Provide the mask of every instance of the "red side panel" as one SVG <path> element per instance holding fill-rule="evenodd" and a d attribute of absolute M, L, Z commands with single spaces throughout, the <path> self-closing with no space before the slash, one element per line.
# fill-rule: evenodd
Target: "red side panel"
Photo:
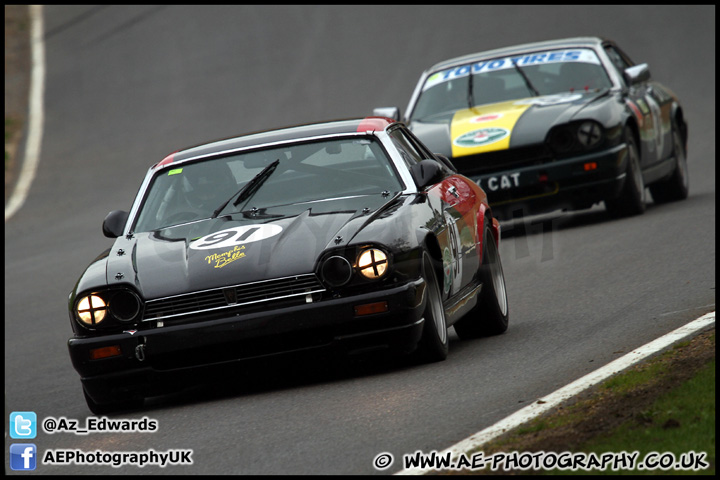
<path fill-rule="evenodd" d="M 462 216 L 464 224 L 475 231 L 475 243 L 477 247 L 478 257 L 482 257 L 483 246 L 484 220 L 489 207 L 486 194 L 477 184 L 457 175 L 454 175 L 446 178 L 441 182 L 430 189 L 428 193 L 439 197 L 445 204 L 450 206 Z M 493 240 L 497 241 L 499 237 L 499 225 L 494 218 L 491 227 L 496 235 Z"/>

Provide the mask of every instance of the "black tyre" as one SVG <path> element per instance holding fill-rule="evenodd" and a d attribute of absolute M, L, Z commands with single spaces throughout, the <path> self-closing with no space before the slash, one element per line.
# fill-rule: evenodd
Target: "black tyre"
<path fill-rule="evenodd" d="M 102 415 L 120 411 L 134 410 L 142 407 L 144 403 L 143 398 L 136 398 L 104 404 L 99 404 L 94 401 L 83 388 L 83 392 L 87 405 L 91 412 L 97 415 Z"/>
<path fill-rule="evenodd" d="M 434 362 L 445 360 L 448 354 L 448 335 L 445 314 L 442 302 L 442 298 L 436 274 L 428 254 L 423 254 L 423 277 L 426 283 L 426 304 L 423 316 L 424 318 L 424 324 L 422 336 L 418 348 L 418 354 L 423 361 Z"/>
<path fill-rule="evenodd" d="M 676 161 L 676 166 L 671 177 L 667 179 L 653 184 L 648 187 L 655 203 L 658 204 L 686 199 L 689 191 L 689 177 L 685 145 L 676 125 L 673 123 L 673 148 Z"/>
<path fill-rule="evenodd" d="M 482 263 L 479 273 L 480 279 L 483 283 L 480 301 L 474 309 L 454 324 L 455 331 L 461 339 L 466 339 L 501 334 L 507 330 L 509 322 L 509 310 L 503 269 L 500 257 L 494 237 L 488 224 L 486 224 L 484 230 Z"/>
<path fill-rule="evenodd" d="M 627 166 L 625 182 L 622 190 L 620 194 L 617 198 L 604 200 L 606 208 L 611 215 L 619 217 L 642 214 L 645 210 L 646 195 L 645 194 L 645 186 L 640 165 L 640 159 L 637 146 L 631 131 L 627 127 L 624 132 L 625 141 L 627 146 Z"/>

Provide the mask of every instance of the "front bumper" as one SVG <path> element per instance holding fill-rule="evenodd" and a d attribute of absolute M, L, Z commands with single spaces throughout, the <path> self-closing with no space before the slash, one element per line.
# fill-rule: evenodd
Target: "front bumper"
<path fill-rule="evenodd" d="M 479 175 L 467 175 L 485 190 L 494 213 L 502 218 L 511 218 L 510 213 L 519 210 L 529 214 L 545 212 L 558 209 L 570 209 L 589 208 L 593 204 L 619 195 L 625 181 L 627 166 L 627 146 L 622 144 L 606 150 L 540 164 Z"/>
<path fill-rule="evenodd" d="M 210 367 L 233 364 L 239 361 L 300 352 L 323 351 L 334 354 L 350 354 L 376 348 L 386 348 L 408 352 L 415 348 L 422 334 L 425 282 L 420 278 L 396 287 L 347 297 L 325 299 L 314 303 L 237 315 L 206 321 L 100 336 L 69 339 L 68 346 L 72 363 L 80 375 L 86 392 L 96 403 L 105 403 L 132 396 L 148 396 L 161 393 L 177 383 L 186 383 L 191 373 L 201 374 Z M 355 306 L 387 301 L 387 312 L 356 316 Z M 91 350 L 119 345 L 121 355 L 95 360 L 91 360 Z"/>

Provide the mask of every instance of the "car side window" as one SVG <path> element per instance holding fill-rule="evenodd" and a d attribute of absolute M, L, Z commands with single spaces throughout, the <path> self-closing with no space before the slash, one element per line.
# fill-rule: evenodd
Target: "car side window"
<path fill-rule="evenodd" d="M 618 73 L 621 80 L 626 87 L 627 85 L 624 76 L 624 71 L 633 65 L 631 61 L 621 52 L 613 46 L 608 45 L 604 47 L 605 51 Z"/>
<path fill-rule="evenodd" d="M 413 145 L 423 160 L 426 159 L 435 160 L 439 163 L 446 174 L 451 175 L 457 173 L 455 166 L 445 157 L 439 154 L 434 154 L 428 150 L 426 146 L 420 142 L 416 136 L 410 130 L 403 130 L 403 133 L 409 143 Z"/>
<path fill-rule="evenodd" d="M 402 131 L 403 135 L 407 140 L 414 148 L 417 153 L 419 154 L 421 159 L 432 159 L 433 157 L 432 153 L 427 150 L 427 149 L 409 130 L 403 129 Z"/>
<path fill-rule="evenodd" d="M 407 166 L 409 168 L 418 163 L 425 158 L 415 147 L 403 133 L 401 129 L 394 129 L 389 135 L 399 152 Z"/>

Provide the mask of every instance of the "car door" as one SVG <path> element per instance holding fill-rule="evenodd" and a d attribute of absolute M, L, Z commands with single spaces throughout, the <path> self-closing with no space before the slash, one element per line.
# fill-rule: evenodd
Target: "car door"
<path fill-rule="evenodd" d="M 618 70 L 618 75 L 626 88 L 626 102 L 637 118 L 640 131 L 641 164 L 643 169 L 647 169 L 668 156 L 671 152 L 670 103 L 671 98 L 664 90 L 662 86 L 651 80 L 649 70 L 644 74 L 640 74 L 642 67 L 633 63 L 616 45 L 607 44 L 604 48 L 613 65 Z M 629 85 L 625 71 L 630 68 L 640 75 L 636 81 Z"/>
<path fill-rule="evenodd" d="M 442 180 L 434 188 L 443 203 L 443 213 L 447 229 L 447 234 L 449 241 L 449 247 L 447 252 L 443 252 L 443 263 L 446 270 L 445 276 L 446 282 L 445 288 L 448 295 L 453 295 L 472 282 L 478 270 L 480 260 L 477 248 L 478 239 L 477 212 L 478 199 L 474 188 L 464 178 L 458 175 L 451 175 Z"/>
<path fill-rule="evenodd" d="M 478 199 L 475 191 L 462 177 L 455 175 L 448 165 L 437 161 L 448 175 L 431 189 L 430 194 L 439 198 L 442 206 L 441 211 L 444 228 L 440 238 L 443 267 L 443 293 L 446 298 L 453 296 L 472 281 L 479 266 L 479 260 L 476 247 L 477 240 L 477 207 Z M 412 152 L 412 157 L 418 159 L 436 159 L 408 130 L 397 130 L 402 139 L 403 148 Z"/>

